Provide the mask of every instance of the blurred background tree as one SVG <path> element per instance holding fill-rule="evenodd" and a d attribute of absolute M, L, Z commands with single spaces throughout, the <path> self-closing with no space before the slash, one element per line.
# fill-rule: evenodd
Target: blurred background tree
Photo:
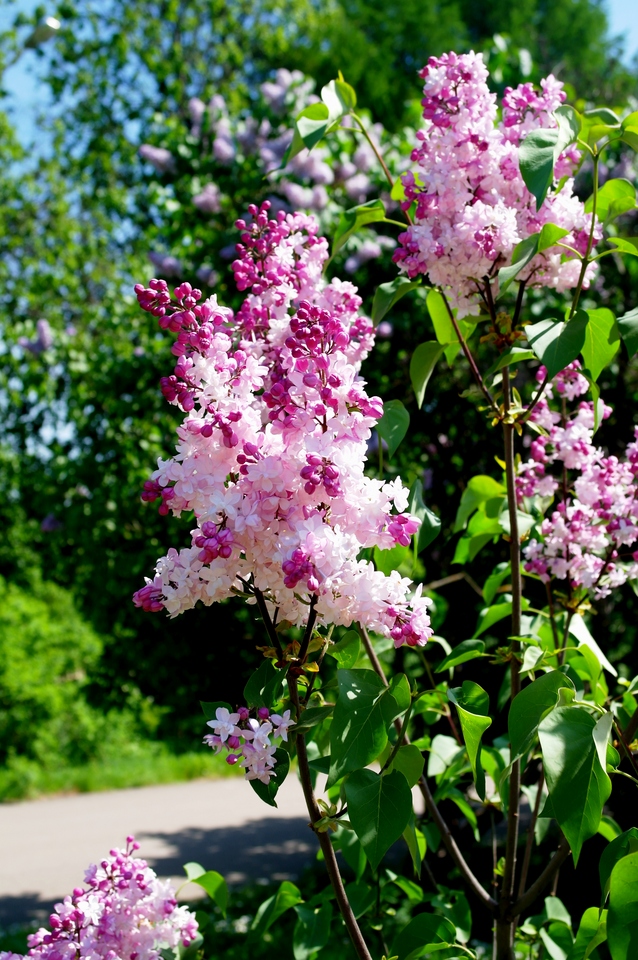
<path fill-rule="evenodd" d="M 553 70 L 581 96 L 622 105 L 638 94 L 638 73 L 624 65 L 598 0 L 529 0 L 517 6 L 499 0 L 385 3 L 344 0 L 328 3 L 231 0 L 75 2 L 22 14 L 18 3 L 13 25 L 0 37 L 0 56 L 7 65 L 45 11 L 62 22 L 55 41 L 38 51 L 42 109 L 33 145 L 20 145 L 7 115 L 0 116 L 0 322 L 3 331 L 0 400 L 5 427 L 0 468 L 5 493 L 0 571 L 8 590 L 20 590 L 36 604 L 52 603 L 48 580 L 68 591 L 66 602 L 86 621 L 86 637 L 100 637 L 84 662 L 80 693 L 92 724 L 109 711 L 132 711 L 139 742 L 157 740 L 178 753 L 198 749 L 203 726 L 196 701 L 220 696 L 215 679 L 224 673 L 224 697 L 238 701 L 261 635 L 248 611 L 224 604 L 172 622 L 135 611 L 129 599 L 160 554 L 179 539 L 179 525 L 140 501 L 139 493 L 157 458 L 171 452 L 176 419 L 158 390 L 158 379 L 172 370 L 169 342 L 137 308 L 131 286 L 152 274 L 194 280 L 232 307 L 237 303 L 229 268 L 235 236 L 233 222 L 250 201 L 272 195 L 277 204 L 315 209 L 329 238 L 342 211 L 382 186 L 368 155 L 347 131 L 329 149 L 301 159 L 283 181 L 263 176 L 282 158 L 291 117 L 311 91 L 303 76 L 275 72 L 302 70 L 322 84 L 341 70 L 356 89 L 397 174 L 410 154 L 406 126 L 418 124 L 420 84 L 416 72 L 429 56 L 450 49 L 484 49 L 497 87 L 537 79 Z M 384 399 L 399 398 L 412 407 L 414 445 L 386 469 L 424 480 L 429 505 L 452 518 L 470 455 L 473 471 L 493 472 L 495 450 L 474 448 L 477 421 L 457 404 L 459 373 L 441 370 L 425 410 L 415 411 L 407 374 L 410 353 L 427 335 L 415 325 L 409 303 L 396 309 L 364 373 Z M 393 240 L 371 231 L 353 240 L 333 269 L 357 282 L 368 307 L 374 286 L 395 276 L 389 255 Z M 618 411 L 601 440 L 612 448 L 630 438 L 637 379 L 618 362 L 601 386 Z M 635 261 L 623 271 L 609 257 L 606 272 L 609 303 L 619 315 L 635 305 Z M 466 639 L 463 611 L 474 595 L 463 581 L 438 598 L 439 619 L 452 599 L 445 629 L 452 641 Z M 454 571 L 451 532 L 448 528 L 426 557 L 428 582 Z M 603 616 L 619 656 L 633 643 L 634 630 L 610 603 Z M 0 677 L 0 700 L 5 724 L 18 723 L 19 706 L 9 679 Z M 534 303 L 536 316 L 552 311 L 551 297 Z M 489 551 L 477 561 L 479 570 L 490 567 Z M 0 605 L 0 631 L 11 615 Z M 181 538 L 186 543 L 190 523 L 183 519 Z M 65 703 L 52 699 L 53 715 Z"/>

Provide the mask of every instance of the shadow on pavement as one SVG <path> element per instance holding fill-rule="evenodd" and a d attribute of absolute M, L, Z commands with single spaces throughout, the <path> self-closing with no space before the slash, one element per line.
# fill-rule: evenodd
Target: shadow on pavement
<path fill-rule="evenodd" d="M 137 832 L 137 838 L 148 851 L 146 859 L 160 877 L 183 877 L 183 864 L 195 860 L 207 869 L 216 870 L 232 884 L 254 883 L 260 880 L 277 881 L 296 878 L 314 859 L 317 847 L 307 821 L 302 818 L 255 820 L 240 826 L 209 829 L 191 828 L 177 832 Z M 54 902 L 41 900 L 35 893 L 0 897 L 0 927 L 4 929 L 14 924 L 24 924 L 35 920 L 46 924 Z M 153 846 L 162 851 L 154 855 L 151 851 Z"/>
<path fill-rule="evenodd" d="M 149 863 L 160 876 L 183 876 L 183 864 L 195 860 L 207 869 L 215 870 L 222 874 L 229 883 L 240 884 L 262 880 L 282 880 L 295 878 L 313 861 L 317 847 L 307 821 L 302 818 L 254 820 L 236 828 L 209 829 L 193 828 L 177 833 L 138 833 L 137 839 L 145 846 L 144 841 L 160 841 L 167 849 L 164 855 L 148 855 Z"/>

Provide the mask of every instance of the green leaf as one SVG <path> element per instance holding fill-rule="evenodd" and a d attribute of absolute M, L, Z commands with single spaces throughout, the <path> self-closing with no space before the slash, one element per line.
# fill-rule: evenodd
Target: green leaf
<path fill-rule="evenodd" d="M 216 719 L 216 710 L 220 708 L 225 708 L 230 712 L 232 712 L 232 706 L 228 702 L 222 701 L 218 701 L 210 702 L 200 701 L 200 705 L 206 718 L 209 720 Z"/>
<path fill-rule="evenodd" d="M 378 867 L 384 855 L 393 843 L 400 838 L 409 822 L 412 811 L 412 797 L 410 788 L 403 773 L 394 771 L 383 776 L 366 769 L 360 769 L 351 774 L 345 782 L 345 790 L 348 807 L 348 817 L 353 828 L 359 839 L 373 869 Z"/>
<path fill-rule="evenodd" d="M 223 916 L 226 916 L 228 897 L 228 888 L 224 877 L 216 871 L 208 871 L 188 878 L 204 889 L 219 908 Z M 187 864 L 184 869 L 188 866 L 200 866 L 196 864 Z"/>
<path fill-rule="evenodd" d="M 608 237 L 607 242 L 612 244 L 617 247 L 618 251 L 634 256 L 638 256 L 638 238 L 634 237 Z"/>
<path fill-rule="evenodd" d="M 206 872 L 205 868 L 197 862 L 189 862 L 183 865 L 183 869 L 189 881 L 194 882 L 196 878 L 203 876 Z"/>
<path fill-rule="evenodd" d="M 482 736 L 492 723 L 492 719 L 488 716 L 489 704 L 489 696 L 479 685 L 471 681 L 464 681 L 461 687 L 451 688 L 447 691 L 448 698 L 457 708 L 469 759 L 473 774 L 477 791 L 481 799 L 485 800 L 485 777 L 480 758 L 480 752 Z"/>
<path fill-rule="evenodd" d="M 353 871 L 357 882 L 360 881 L 365 871 L 367 860 L 365 853 L 361 844 L 353 830 L 347 829 L 343 829 L 339 838 L 339 844 L 341 852 L 346 862 Z"/>
<path fill-rule="evenodd" d="M 333 911 L 332 904 L 328 901 L 317 907 L 313 908 L 305 904 L 297 904 L 294 908 L 298 918 L 293 935 L 293 953 L 295 960 L 308 960 L 326 945 L 330 937 L 332 915 Z"/>
<path fill-rule="evenodd" d="M 615 677 L 619 675 L 615 668 L 609 661 L 597 643 L 587 627 L 585 622 L 580 614 L 574 614 L 571 619 L 569 625 L 569 633 L 577 639 L 579 647 L 587 646 L 594 654 L 603 668 Z"/>
<path fill-rule="evenodd" d="M 602 917 L 597 907 L 590 907 L 584 912 L 579 925 L 578 932 L 569 960 L 587 960 L 593 950 L 599 945 L 606 940 L 606 929 L 607 911 L 602 911 Z"/>
<path fill-rule="evenodd" d="M 556 245 L 556 243 L 567 235 L 569 231 L 552 223 L 547 223 L 542 227 L 540 232 L 528 236 L 515 247 L 512 254 L 511 265 L 499 269 L 499 296 L 506 292 L 511 283 L 524 267 L 528 265 L 535 256 Z"/>
<path fill-rule="evenodd" d="M 500 269 L 498 273 L 499 289 L 499 295 L 504 294 L 515 278 L 522 270 L 534 257 L 538 252 L 538 246 L 539 234 L 532 234 L 517 244 L 512 253 L 511 264 Z"/>
<path fill-rule="evenodd" d="M 514 346 L 501 355 L 495 362 L 486 372 L 485 376 L 489 377 L 505 367 L 529 360 L 534 359 L 536 356 L 533 351 L 525 348 Z"/>
<path fill-rule="evenodd" d="M 548 319 L 542 320 L 526 327 L 526 335 L 537 356 L 546 367 L 550 380 L 578 357 L 585 343 L 586 329 L 589 319 L 586 312 L 578 310 L 573 318 L 567 323 Z"/>
<path fill-rule="evenodd" d="M 638 307 L 617 320 L 617 325 L 622 339 L 625 344 L 630 360 L 638 350 Z"/>
<path fill-rule="evenodd" d="M 432 289 L 427 293 L 426 303 L 427 309 L 433 324 L 436 338 L 439 343 L 444 346 L 458 342 L 458 337 L 451 319 L 450 314 L 444 298 L 440 291 Z"/>
<path fill-rule="evenodd" d="M 478 475 L 471 478 L 462 495 L 454 526 L 455 533 L 465 528 L 468 520 L 480 504 L 492 499 L 506 497 L 506 487 L 488 475 Z"/>
<path fill-rule="evenodd" d="M 622 830 L 616 821 L 611 817 L 606 815 L 602 815 L 598 830 L 598 834 L 604 837 L 609 842 L 610 842 L 617 838 L 622 834 Z"/>
<path fill-rule="evenodd" d="M 448 943 L 454 943 L 456 936 L 456 928 L 447 918 L 434 914 L 420 913 L 409 922 L 398 935 L 393 944 L 390 952 L 392 956 L 396 955 L 399 960 L 407 960 L 410 954 L 425 944 Z"/>
<path fill-rule="evenodd" d="M 571 143 L 575 142 L 580 131 L 581 124 L 579 116 L 571 107 L 562 106 L 554 113 L 558 123 L 558 129 L 536 129 L 527 134 L 519 148 L 519 164 L 522 177 L 528 189 L 536 199 L 536 209 L 539 210 L 554 179 L 554 168 L 559 156 Z"/>
<path fill-rule="evenodd" d="M 633 112 L 622 121 L 621 128 L 621 139 L 630 145 L 634 150 L 638 150 L 638 112 Z"/>
<path fill-rule="evenodd" d="M 420 409 L 423 402 L 426 388 L 434 368 L 445 348 L 448 344 L 441 345 L 436 341 L 429 341 L 419 345 L 415 350 L 410 361 L 410 377 L 417 404 Z"/>
<path fill-rule="evenodd" d="M 360 650 L 360 639 L 359 634 L 355 631 L 348 631 L 343 638 L 328 649 L 328 654 L 339 662 L 340 667 L 347 669 L 353 668 L 359 658 Z"/>
<path fill-rule="evenodd" d="M 635 209 L 636 205 L 636 188 L 627 179 L 615 178 L 606 181 L 598 191 L 596 207 L 596 215 L 601 222 L 606 222 L 628 211 Z M 589 213 L 593 212 L 593 194 L 585 203 L 585 212 Z"/>
<path fill-rule="evenodd" d="M 617 133 L 620 129 L 621 122 L 619 117 L 611 110 L 607 108 L 598 108 L 585 111 L 582 115 L 582 124 L 579 139 L 591 146 L 598 142 L 602 137 Z"/>
<path fill-rule="evenodd" d="M 418 554 L 433 542 L 439 534 L 441 529 L 441 519 L 425 505 L 423 497 L 423 487 L 421 479 L 416 479 L 412 485 L 410 492 L 407 511 L 422 522 L 416 537 L 415 550 Z"/>
<path fill-rule="evenodd" d="M 482 610 L 479 616 L 479 620 L 475 632 L 477 636 L 493 626 L 495 624 L 512 615 L 512 602 L 503 602 L 491 606 Z"/>
<path fill-rule="evenodd" d="M 553 671 L 541 676 L 528 686 L 524 687 L 511 703 L 508 722 L 512 761 L 529 753 L 534 745 L 539 724 L 559 703 L 559 693 L 562 688 L 575 689 L 572 681 L 561 672 Z"/>
<path fill-rule="evenodd" d="M 398 301 L 411 290 L 421 285 L 420 281 L 410 281 L 402 276 L 398 276 L 395 280 L 379 285 L 376 290 L 374 295 L 371 316 L 372 321 L 376 326 Z"/>
<path fill-rule="evenodd" d="M 414 815 L 412 816 L 408 825 L 404 831 L 403 836 L 409 851 L 413 864 L 415 875 L 420 877 L 422 863 L 427 848 L 427 844 L 425 836 L 422 831 L 416 827 Z"/>
<path fill-rule="evenodd" d="M 331 762 L 329 784 L 334 783 L 346 773 L 364 767 L 377 758 L 387 743 L 386 721 L 380 701 L 386 690 L 385 685 L 374 671 L 340 669 L 337 674 L 339 693 L 330 730 Z"/>
<path fill-rule="evenodd" d="M 610 881 L 609 905 L 607 919 L 607 938 L 612 960 L 634 960 L 638 954 L 638 853 L 632 853 L 620 860 L 613 868 Z M 636 138 L 638 147 L 638 128 Z"/>
<path fill-rule="evenodd" d="M 294 730 L 295 734 L 305 733 L 330 717 L 334 713 L 334 708 L 331 704 L 327 706 L 322 706 L 310 707 L 304 710 L 299 721 L 295 725 Z"/>
<path fill-rule="evenodd" d="M 638 827 L 632 827 L 611 841 L 602 853 L 599 863 L 599 875 L 602 894 L 601 907 L 605 904 L 609 891 L 611 873 L 616 863 L 629 854 L 638 852 Z"/>
<path fill-rule="evenodd" d="M 376 890 L 368 884 L 364 882 L 359 881 L 347 884 L 345 888 L 347 896 L 356 920 L 360 917 L 375 905 L 376 899 Z"/>
<path fill-rule="evenodd" d="M 373 559 L 376 568 L 388 576 L 393 570 L 398 570 L 402 565 L 409 562 L 411 557 L 411 548 L 400 545 L 394 547 L 386 550 L 381 550 L 375 546 L 373 550 Z"/>
<path fill-rule="evenodd" d="M 483 655 L 485 648 L 484 642 L 478 639 L 469 639 L 458 644 L 444 659 L 435 669 L 434 673 L 439 673 L 471 660 L 479 657 Z"/>
<path fill-rule="evenodd" d="M 382 200 L 376 199 L 349 209 L 342 213 L 333 238 L 332 258 L 342 248 L 350 237 L 363 226 L 371 223 L 384 221 L 387 215 Z"/>
<path fill-rule="evenodd" d="M 383 404 L 384 413 L 377 425 L 377 430 L 380 436 L 387 444 L 389 457 L 393 456 L 408 430 L 410 421 L 410 415 L 400 400 L 391 400 Z"/>
<path fill-rule="evenodd" d="M 273 807 L 278 807 L 275 798 L 280 787 L 286 778 L 289 771 L 290 763 L 290 757 L 286 750 L 279 748 L 275 752 L 274 757 L 276 764 L 274 768 L 268 784 L 264 783 L 259 780 L 249 780 L 250 784 L 255 793 L 259 796 L 262 801 Z"/>
<path fill-rule="evenodd" d="M 264 659 L 260 666 L 251 676 L 244 689 L 244 697 L 248 706 L 255 707 L 272 707 L 273 703 L 278 699 L 282 691 L 285 673 L 276 667 L 271 659 Z"/>
<path fill-rule="evenodd" d="M 247 939 L 249 943 L 254 943 L 260 940 L 265 932 L 288 910 L 303 902 L 300 890 L 291 881 L 283 881 L 276 893 L 261 904 L 252 922 Z"/>
<path fill-rule="evenodd" d="M 399 770 L 405 777 L 410 787 L 416 786 L 423 772 L 424 764 L 424 758 L 418 747 L 413 744 L 409 744 L 399 748 L 392 764 L 391 770 Z"/>
<path fill-rule="evenodd" d="M 582 348 L 582 355 L 585 366 L 589 371 L 596 382 L 602 371 L 611 361 L 620 347 L 620 335 L 614 314 L 607 307 L 585 311 L 589 318 L 585 332 L 585 342 Z"/>
<path fill-rule="evenodd" d="M 552 812 L 571 846 L 575 864 L 577 863 L 583 843 L 597 832 L 604 804 L 612 791 L 610 780 L 600 762 L 593 736 L 595 721 L 585 708 L 571 706 L 555 708 L 543 719 L 538 728 Z"/>
<path fill-rule="evenodd" d="M 385 692 L 381 702 L 381 708 L 388 728 L 397 718 L 406 712 L 411 702 L 411 694 L 409 682 L 405 674 L 401 673 L 393 676 L 386 691 Z"/>
<path fill-rule="evenodd" d="M 503 583 L 511 574 L 511 567 L 509 562 L 502 562 L 496 566 L 486 581 L 483 588 L 483 597 L 487 606 L 491 605 L 499 589 Z"/>
<path fill-rule="evenodd" d="M 346 115 L 356 106 L 356 94 L 352 87 L 343 80 L 332 80 L 322 88 L 321 95 L 322 102 L 312 104 L 302 110 L 299 114 L 296 121 L 293 136 L 293 140 L 282 161 L 282 168 L 304 148 L 311 149 Z"/>

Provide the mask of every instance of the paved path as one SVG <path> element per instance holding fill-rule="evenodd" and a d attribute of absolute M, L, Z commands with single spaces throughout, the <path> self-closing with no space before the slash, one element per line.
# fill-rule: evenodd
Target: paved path
<path fill-rule="evenodd" d="M 291 774 L 278 795 L 279 808 L 266 806 L 241 778 L 207 780 L 98 793 L 58 797 L 0 805 L 0 927 L 34 918 L 45 919 L 52 904 L 82 882 L 85 867 L 105 856 L 113 846 L 124 846 L 126 834 L 134 834 L 141 844 L 140 853 L 161 877 L 183 878 L 182 865 L 190 860 L 200 862 L 208 869 L 218 869 L 232 884 L 263 879 L 280 880 L 294 878 L 315 856 L 315 846 L 299 782 Z M 203 892 L 198 886 L 188 884 L 181 897 L 193 897 Z"/>

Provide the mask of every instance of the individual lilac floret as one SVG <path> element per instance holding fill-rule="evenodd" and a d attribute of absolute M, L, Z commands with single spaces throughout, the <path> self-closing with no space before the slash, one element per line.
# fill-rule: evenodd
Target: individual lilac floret
<path fill-rule="evenodd" d="M 160 960 L 166 950 L 190 946 L 197 937 L 198 925 L 194 915 L 184 906 L 177 906 L 174 890 L 169 881 L 160 881 L 146 862 L 134 855 L 140 846 L 130 835 L 125 850 L 114 849 L 97 865 L 90 866 L 85 873 L 85 882 L 89 888 L 78 887 L 60 903 L 56 904 L 49 920 L 50 930 L 42 928 L 28 937 L 29 952 L 27 956 L 39 960 L 114 960 L 119 957 L 134 960 Z M 25 960 L 19 955 L 0 951 L 0 960 Z"/>

